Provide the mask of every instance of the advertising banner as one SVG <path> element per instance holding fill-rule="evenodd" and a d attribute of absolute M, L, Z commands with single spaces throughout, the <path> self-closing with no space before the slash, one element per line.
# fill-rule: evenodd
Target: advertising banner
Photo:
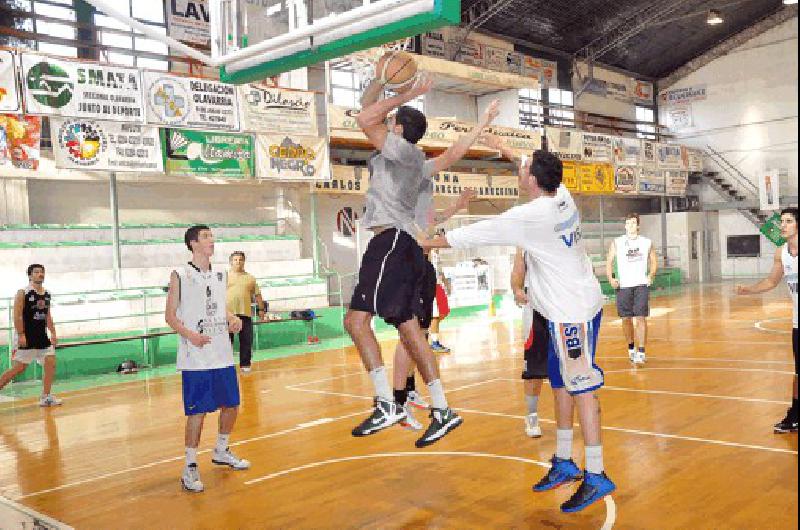
<path fill-rule="evenodd" d="M 166 2 L 168 32 L 170 36 L 182 42 L 206 49 L 210 49 L 211 45 L 209 0 L 171 0 Z"/>
<path fill-rule="evenodd" d="M 761 172 L 759 179 L 759 187 L 760 209 L 764 211 L 780 210 L 780 184 L 779 171 L 772 169 Z"/>
<path fill-rule="evenodd" d="M 645 169 L 641 169 L 639 176 L 639 193 L 647 195 L 665 195 L 666 191 L 665 178 L 664 172 L 655 170 Z"/>
<path fill-rule="evenodd" d="M 614 193 L 615 189 L 615 180 L 614 169 L 611 164 L 597 163 L 583 163 L 578 165 L 578 174 L 580 185 L 580 191 L 584 193 L 599 194 Z"/>
<path fill-rule="evenodd" d="M 38 116 L 9 114 L 0 116 L 0 167 L 12 167 L 20 169 L 37 170 L 39 166 L 41 149 L 41 138 L 42 118 Z"/>
<path fill-rule="evenodd" d="M 23 83 L 26 111 L 31 114 L 105 120 L 121 122 L 144 122 L 145 114 L 141 86 L 140 72 L 132 68 L 68 61 L 30 54 L 22 54 Z"/>
<path fill-rule="evenodd" d="M 583 132 L 582 136 L 583 140 L 583 160 L 587 162 L 604 162 L 609 163 L 613 161 L 613 150 L 612 137 L 608 135 Z"/>
<path fill-rule="evenodd" d="M 208 132 L 180 129 L 161 129 L 161 140 L 166 174 L 182 176 L 197 176 L 231 178 L 238 179 L 252 178 L 255 173 L 254 141 L 252 136 L 219 132 Z"/>
<path fill-rule="evenodd" d="M 17 82 L 16 69 L 16 59 L 14 54 L 10 51 L 0 50 L 0 112 L 7 113 L 16 113 L 22 111 L 21 107 Z"/>
<path fill-rule="evenodd" d="M 618 165 L 629 166 L 639 166 L 642 147 L 641 140 L 635 138 L 613 137 L 614 162 Z"/>
<path fill-rule="evenodd" d="M 241 112 L 242 130 L 250 132 L 261 133 L 276 132 L 288 134 L 299 134 L 309 136 L 319 136 L 318 131 L 315 98 L 315 94 L 311 92 L 298 91 L 279 88 L 271 88 L 254 85 L 244 85 L 239 88 L 239 97 Z M 344 121 L 344 116 L 339 116 L 340 121 Z M 352 123 L 356 124 L 353 118 Z"/>
<path fill-rule="evenodd" d="M 664 174 L 665 178 L 666 194 L 672 196 L 685 196 L 686 194 L 688 183 L 688 172 L 682 171 L 665 171 Z"/>
<path fill-rule="evenodd" d="M 639 168 L 636 166 L 616 166 L 615 171 L 616 191 L 619 193 L 634 193 L 638 192 L 638 180 Z"/>
<path fill-rule="evenodd" d="M 333 165 L 331 169 L 332 175 L 331 180 L 314 182 L 313 189 L 316 193 L 330 194 L 334 195 L 343 194 L 355 194 L 362 195 L 366 193 L 369 183 L 369 174 L 367 168 L 363 167 L 359 167 L 338 165 Z"/>
<path fill-rule="evenodd" d="M 142 74 L 147 103 L 146 108 L 146 118 L 148 123 L 171 127 L 192 128 L 207 130 L 239 131 L 239 119 L 236 86 L 203 79 L 174 76 L 158 72 L 146 71 Z"/>
<path fill-rule="evenodd" d="M 582 159 L 583 147 L 582 132 L 570 129 L 551 127 L 546 127 L 545 130 L 548 151 L 554 154 L 560 159 L 566 161 L 579 161 Z"/>
<path fill-rule="evenodd" d="M 164 167 L 158 128 L 141 124 L 100 121 L 96 120 L 51 118 L 51 135 L 56 167 L 66 169 L 115 171 L 116 172 L 162 172 Z"/>
<path fill-rule="evenodd" d="M 577 192 L 580 191 L 580 186 L 578 178 L 578 171 L 577 167 L 579 164 L 573 161 L 563 161 L 563 177 L 562 182 L 567 189 L 573 192 Z"/>
<path fill-rule="evenodd" d="M 658 143 L 658 168 L 662 170 L 685 170 L 681 145 Z"/>
<path fill-rule="evenodd" d="M 257 177 L 263 179 L 289 181 L 329 180 L 330 176 L 330 162 L 328 145 L 325 138 L 314 137 L 299 135 L 265 134 L 256 136 L 256 144 L 258 159 L 258 166 Z"/>

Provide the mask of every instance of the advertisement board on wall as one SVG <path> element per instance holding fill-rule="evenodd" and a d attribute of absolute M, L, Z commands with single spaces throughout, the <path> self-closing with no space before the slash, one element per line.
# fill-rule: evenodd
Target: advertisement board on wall
<path fill-rule="evenodd" d="M 141 75 L 138 69 L 63 60 L 31 54 L 22 54 L 23 87 L 27 112 L 31 114 L 105 120 L 121 122 L 144 122 L 145 113 L 141 87 Z"/>
<path fill-rule="evenodd" d="M 249 135 L 215 132 L 209 132 L 181 129 L 161 129 L 161 139 L 164 161 L 164 168 L 167 174 L 175 175 L 232 178 L 236 179 L 253 178 L 255 162 L 253 137 Z"/>
<path fill-rule="evenodd" d="M 158 128 L 141 124 L 103 121 L 96 120 L 51 118 L 51 135 L 56 167 L 64 169 L 91 170 L 99 170 L 121 172 L 163 172 L 163 160 Z"/>
<path fill-rule="evenodd" d="M 147 104 L 146 111 L 147 122 L 170 127 L 193 128 L 205 130 L 220 130 L 235 131 L 239 130 L 239 114 L 236 87 L 215 81 L 170 75 L 159 72 L 144 71 L 142 75 Z"/>

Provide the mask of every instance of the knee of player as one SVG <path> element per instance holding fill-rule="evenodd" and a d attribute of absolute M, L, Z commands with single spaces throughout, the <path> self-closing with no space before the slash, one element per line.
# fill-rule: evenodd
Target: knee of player
<path fill-rule="evenodd" d="M 344 326 L 347 331 L 352 334 L 364 329 L 364 327 L 368 326 L 368 318 L 365 318 L 362 314 L 354 312 L 349 312 L 345 317 L 344 322 Z"/>

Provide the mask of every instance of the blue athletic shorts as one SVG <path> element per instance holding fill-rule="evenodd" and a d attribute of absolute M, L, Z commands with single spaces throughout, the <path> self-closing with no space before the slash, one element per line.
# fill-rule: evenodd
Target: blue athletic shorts
<path fill-rule="evenodd" d="M 550 333 L 550 341 L 548 355 L 548 375 L 552 388 L 565 388 L 571 394 L 579 394 L 593 391 L 602 387 L 604 383 L 603 371 L 595 363 L 595 357 L 598 337 L 602 316 L 601 310 L 592 321 L 580 323 L 560 323 L 548 322 Z"/>
<path fill-rule="evenodd" d="M 182 371 L 182 379 L 184 410 L 186 416 L 213 412 L 222 407 L 232 408 L 239 406 L 240 402 L 239 388 L 237 374 L 234 366 L 224 368 L 205 370 L 188 370 Z"/>

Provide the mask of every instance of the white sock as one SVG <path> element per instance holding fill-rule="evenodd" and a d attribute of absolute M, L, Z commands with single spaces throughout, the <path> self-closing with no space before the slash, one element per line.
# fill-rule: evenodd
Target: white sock
<path fill-rule="evenodd" d="M 220 453 L 224 453 L 228 449 L 230 434 L 225 434 L 219 433 L 217 439 L 215 450 Z"/>
<path fill-rule="evenodd" d="M 428 386 L 432 402 L 432 407 L 439 409 L 444 409 L 448 408 L 448 405 L 442 383 L 440 379 L 436 379 L 427 384 Z"/>
<path fill-rule="evenodd" d="M 598 474 L 602 473 L 604 469 L 602 451 L 602 446 L 586 446 L 585 451 L 586 469 L 589 473 Z"/>
<path fill-rule="evenodd" d="M 439 334 L 437 333 L 430 333 L 430 338 L 431 342 L 438 342 L 439 340 Z"/>
<path fill-rule="evenodd" d="M 556 456 L 557 458 L 566 460 L 571 458 L 572 454 L 573 430 L 571 429 L 567 430 L 557 429 L 556 434 Z"/>
<path fill-rule="evenodd" d="M 538 405 L 539 397 L 535 396 L 525 395 L 525 399 L 527 406 L 528 410 L 528 414 L 538 414 Z"/>
<path fill-rule="evenodd" d="M 186 447 L 185 449 L 186 459 L 186 463 L 187 467 L 193 464 L 197 465 L 197 448 Z"/>
<path fill-rule="evenodd" d="M 375 390 L 375 392 L 378 397 L 387 401 L 393 401 L 393 393 L 389 384 L 387 372 L 385 366 L 381 366 L 369 372 L 369 375 L 373 383 Z"/>

